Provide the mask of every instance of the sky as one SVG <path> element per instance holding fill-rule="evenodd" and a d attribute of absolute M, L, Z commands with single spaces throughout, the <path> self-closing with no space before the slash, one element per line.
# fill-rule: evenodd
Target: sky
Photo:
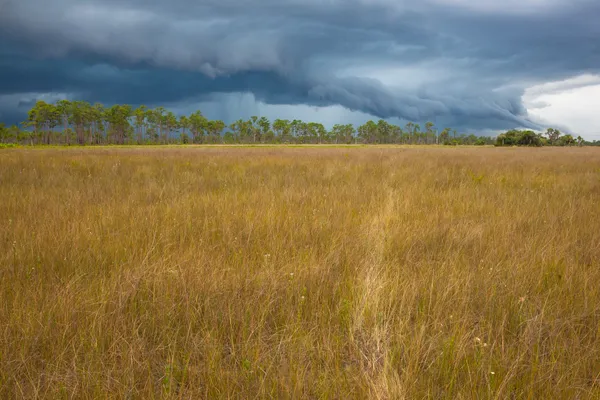
<path fill-rule="evenodd" d="M 453 127 L 464 133 L 489 134 L 513 128 L 545 129 L 550 126 L 590 139 L 600 140 L 600 4 L 597 0 L 137 0 L 0 0 L 0 121 L 11 123 L 23 120 L 29 107 L 37 100 L 79 99 L 108 105 L 116 103 L 166 107 L 179 114 L 199 109 L 208 117 L 229 122 L 254 115 L 321 122 L 329 127 L 337 123 L 360 123 L 381 117 L 397 124 L 432 121 L 439 127 Z"/>

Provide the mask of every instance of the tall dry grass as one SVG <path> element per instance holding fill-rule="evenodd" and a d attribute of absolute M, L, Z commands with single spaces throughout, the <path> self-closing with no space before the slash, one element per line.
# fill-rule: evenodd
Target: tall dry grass
<path fill-rule="evenodd" d="M 3 150 L 0 158 L 0 398 L 266 398 L 495 399 L 600 398 L 600 153 L 599 149 L 311 148 L 177 148 L 145 149 Z"/>

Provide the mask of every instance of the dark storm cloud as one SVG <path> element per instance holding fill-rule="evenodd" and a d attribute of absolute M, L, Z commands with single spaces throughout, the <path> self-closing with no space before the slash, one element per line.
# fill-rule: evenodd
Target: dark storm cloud
<path fill-rule="evenodd" d="M 589 1 L 534 1 L 506 1 L 503 8 L 490 0 L 473 3 L 455 0 L 398 3 L 394 1 L 239 0 L 177 1 L 54 0 L 51 7 L 46 0 L 4 0 L 0 5 L 0 33 L 6 46 L 0 51 L 0 96 L 23 96 L 23 107 L 29 100 L 28 93 L 63 93 L 90 101 L 165 104 L 212 99 L 218 93 L 253 93 L 258 101 L 274 104 L 340 105 L 379 117 L 419 121 L 434 120 L 460 127 L 497 129 L 518 126 L 537 126 L 528 120 L 521 98 L 526 85 L 597 71 L 600 64 L 599 27 L 596 21 L 600 7 Z M 383 77 L 379 71 L 398 71 Z M 16 107 L 3 114 L 23 112 Z"/>

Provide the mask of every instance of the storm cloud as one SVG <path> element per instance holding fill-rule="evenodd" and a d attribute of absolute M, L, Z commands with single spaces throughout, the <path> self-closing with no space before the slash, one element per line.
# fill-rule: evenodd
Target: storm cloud
<path fill-rule="evenodd" d="M 319 107 L 339 106 L 375 117 L 420 122 L 430 120 L 464 129 L 490 130 L 517 127 L 541 128 L 541 122 L 530 119 L 522 100 L 526 87 L 587 74 L 596 74 L 600 68 L 600 23 L 600 6 L 592 0 L 508 0 L 503 2 L 455 0 L 398 1 L 386 0 L 253 0 L 175 0 L 167 2 L 155 0 L 53 0 L 0 0 L 0 119 L 19 120 L 30 103 L 38 98 L 74 97 L 94 102 L 164 105 L 183 110 L 193 104 L 212 103 L 228 109 L 232 104 L 223 98 L 251 94 L 256 101 L 264 104 Z M 235 109 L 219 113 L 236 119 Z"/>

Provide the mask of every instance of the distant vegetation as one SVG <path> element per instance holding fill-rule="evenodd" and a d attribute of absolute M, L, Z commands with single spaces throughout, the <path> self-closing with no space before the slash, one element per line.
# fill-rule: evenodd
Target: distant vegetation
<path fill-rule="evenodd" d="M 178 116 L 162 107 L 152 109 L 142 106 L 135 109 L 129 105 L 114 105 L 107 108 L 100 104 L 92 105 L 83 101 L 60 100 L 54 104 L 38 101 L 28 113 L 28 118 L 21 125 L 8 127 L 0 123 L 0 143 L 15 143 L 28 145 L 152 144 L 259 144 L 264 143 L 303 144 L 425 144 L 462 145 L 536 146 L 549 145 L 600 145 L 600 142 L 587 143 L 581 138 L 574 139 L 571 135 L 561 136 L 559 131 L 549 128 L 546 139 L 537 132 L 512 130 L 495 138 L 482 136 L 460 134 L 451 128 L 437 129 L 431 121 L 423 126 L 409 121 L 403 128 L 381 119 L 377 122 L 369 121 L 357 128 L 351 124 L 337 124 L 329 131 L 320 123 L 278 119 L 271 122 L 265 117 L 254 116 L 247 120 L 239 120 L 229 125 L 220 120 L 209 120 L 199 111 L 186 115 Z"/>
<path fill-rule="evenodd" d="M 538 147 L 548 145 L 556 146 L 587 145 L 600 145 L 600 142 L 587 143 L 580 135 L 575 139 L 571 134 L 561 135 L 560 131 L 556 129 L 550 128 L 546 131 L 545 138 L 543 135 L 530 130 L 511 130 L 503 134 L 500 134 L 496 139 L 495 146 L 529 146 Z"/>

